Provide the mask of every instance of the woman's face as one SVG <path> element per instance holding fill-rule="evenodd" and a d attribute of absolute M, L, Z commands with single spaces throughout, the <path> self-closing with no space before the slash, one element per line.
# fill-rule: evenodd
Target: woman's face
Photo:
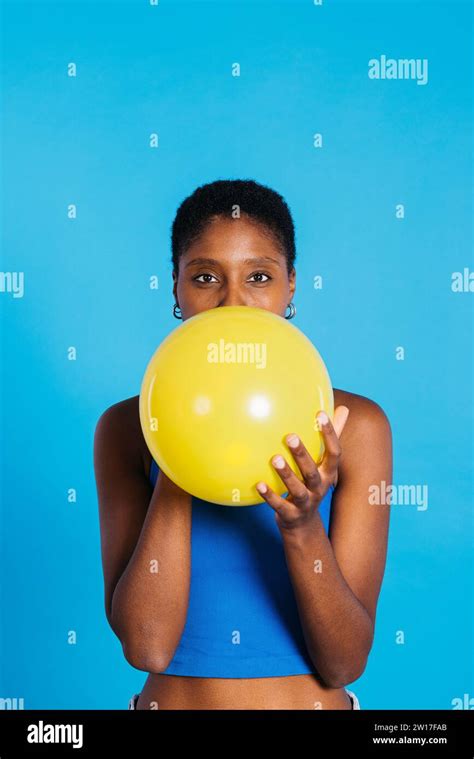
<path fill-rule="evenodd" d="M 180 258 L 178 276 L 173 272 L 173 292 L 184 320 L 198 313 L 215 307 L 241 305 L 262 308 L 284 316 L 295 290 L 295 269 L 288 275 L 286 259 L 274 239 L 258 224 L 243 218 L 233 219 L 220 217 L 210 222 L 200 237 L 192 244 Z"/>

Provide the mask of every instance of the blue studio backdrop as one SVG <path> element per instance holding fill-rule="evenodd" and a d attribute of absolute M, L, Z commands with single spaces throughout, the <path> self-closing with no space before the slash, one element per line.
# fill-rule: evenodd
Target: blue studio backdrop
<path fill-rule="evenodd" d="M 102 412 L 113 403 L 138 394 L 145 367 L 158 344 L 178 324 L 172 315 L 170 226 L 179 203 L 199 185 L 217 179 L 252 178 L 280 192 L 291 207 L 296 227 L 297 257 L 296 323 L 320 350 L 335 387 L 370 397 L 382 407 L 391 421 L 394 446 L 394 485 L 413 496 L 392 506 L 387 563 L 377 613 L 375 640 L 364 675 L 351 685 L 364 709 L 474 709 L 472 613 L 472 298 L 472 8 L 469 2 L 316 2 L 312 0 L 201 2 L 3 2 L 2 93 L 2 249 L 0 306 L 2 359 L 1 656 L 0 696 L 28 709 L 126 709 L 131 694 L 139 691 L 147 675 L 129 665 L 105 618 L 98 513 L 92 454 L 95 425 Z"/>

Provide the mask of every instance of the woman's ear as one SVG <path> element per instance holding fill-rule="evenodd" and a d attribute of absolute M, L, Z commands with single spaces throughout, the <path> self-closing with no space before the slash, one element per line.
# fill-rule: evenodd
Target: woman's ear
<path fill-rule="evenodd" d="M 173 283 L 173 287 L 172 291 L 176 302 L 177 300 L 177 280 L 178 278 L 176 273 L 173 269 L 172 273 Z"/>
<path fill-rule="evenodd" d="M 294 266 L 289 274 L 289 288 L 290 294 L 292 299 L 294 295 L 296 287 L 296 271 Z"/>

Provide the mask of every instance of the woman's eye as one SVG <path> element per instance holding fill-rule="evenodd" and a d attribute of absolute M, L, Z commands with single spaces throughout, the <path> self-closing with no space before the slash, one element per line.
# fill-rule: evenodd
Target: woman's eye
<path fill-rule="evenodd" d="M 271 278 L 270 276 L 262 272 L 257 272 L 253 274 L 252 273 L 251 277 L 258 277 L 259 279 L 255 281 L 261 282 L 264 282 L 270 280 Z M 261 277 L 265 277 L 267 278 L 266 280 L 260 279 Z"/>
<path fill-rule="evenodd" d="M 202 284 L 202 280 L 199 279 L 202 277 L 209 278 L 214 276 L 214 275 L 207 273 L 205 273 L 194 277 L 195 282 L 196 281 L 201 281 Z M 209 280 L 207 280 L 203 283 L 205 283 L 209 282 Z"/>
<path fill-rule="evenodd" d="M 209 273 L 204 273 L 193 277 L 194 281 L 206 284 L 211 282 L 212 278 L 216 281 L 217 279 L 215 276 Z M 250 276 L 250 279 L 254 279 L 255 282 L 259 282 L 263 283 L 271 279 L 271 276 L 266 274 L 263 272 L 256 272 Z"/>

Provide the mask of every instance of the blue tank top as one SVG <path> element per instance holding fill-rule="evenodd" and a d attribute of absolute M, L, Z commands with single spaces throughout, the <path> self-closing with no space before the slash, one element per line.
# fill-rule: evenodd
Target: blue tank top
<path fill-rule="evenodd" d="M 216 678 L 249 678 L 296 675 L 316 672 L 307 652 L 280 533 L 273 510 L 265 503 L 242 507 L 232 507 L 214 504 L 192 496 L 191 570 L 188 612 L 184 630 L 171 662 L 161 674 Z M 318 508 L 327 534 L 334 486 L 331 486 Z M 149 478 L 155 486 L 159 468 L 153 458 Z"/>

